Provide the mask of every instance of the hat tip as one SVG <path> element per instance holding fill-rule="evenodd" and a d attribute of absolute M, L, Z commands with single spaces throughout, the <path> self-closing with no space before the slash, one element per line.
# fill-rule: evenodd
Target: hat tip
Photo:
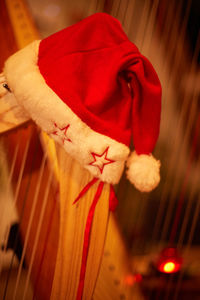
<path fill-rule="evenodd" d="M 160 181 L 160 161 L 155 159 L 150 153 L 150 155 L 144 154 L 139 155 L 134 151 L 128 159 L 127 162 L 128 169 L 127 172 L 127 177 L 129 180 L 139 191 L 144 192 L 149 192 L 156 188 L 158 185 Z"/>

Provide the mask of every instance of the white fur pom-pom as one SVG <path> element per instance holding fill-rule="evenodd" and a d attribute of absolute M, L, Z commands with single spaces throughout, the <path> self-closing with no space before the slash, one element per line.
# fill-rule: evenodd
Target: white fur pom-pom
<path fill-rule="evenodd" d="M 152 155 L 148 155 L 144 154 L 139 155 L 134 151 L 128 159 L 127 162 L 128 169 L 127 172 L 127 177 L 130 181 L 139 191 L 144 192 L 149 192 L 151 191 L 159 184 L 160 180 L 160 161 L 155 159 Z"/>

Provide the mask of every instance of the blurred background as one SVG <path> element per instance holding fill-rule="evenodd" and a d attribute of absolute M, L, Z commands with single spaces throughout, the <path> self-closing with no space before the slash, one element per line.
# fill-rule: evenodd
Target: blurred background
<path fill-rule="evenodd" d="M 194 299 L 200 299 L 200 167 L 200 57 L 199 53 L 200 41 L 199 29 L 200 21 L 200 0 L 194 0 L 78 0 L 57 0 L 52 1 L 42 0 L 24 0 L 24 8 L 28 13 L 29 20 L 34 28 L 31 34 L 44 38 L 55 32 L 75 23 L 96 12 L 105 12 L 115 17 L 122 23 L 124 30 L 129 38 L 152 63 L 160 78 L 163 90 L 160 136 L 154 152 L 155 157 L 159 158 L 161 162 L 161 183 L 153 192 L 146 194 L 138 192 L 126 179 L 125 173 L 116 190 L 119 203 L 116 213 L 117 227 L 129 255 L 133 273 L 140 274 L 139 287 L 144 299 Z M 0 209 L 2 216 L 0 223 L 0 237 L 3 242 L 8 224 L 18 224 L 20 219 L 19 207 L 23 208 L 22 198 L 17 210 L 12 198 L 16 198 L 17 183 L 9 179 L 11 166 L 10 162 L 15 153 L 10 145 L 16 145 L 20 132 L 9 133 L 5 132 L 1 134 L 0 157 Z M 21 1 L 8 1 L 0 0 L 2 20 L 0 26 L 1 43 L 7 43 L 8 47 L 1 46 L 1 68 L 5 58 L 19 47 L 20 39 L 16 39 L 18 27 L 16 14 L 20 23 L 23 17 Z M 158 267 L 169 258 L 177 266 L 178 271 L 164 271 Z M 1 269 L 5 269 L 13 254 L 7 250 L 7 258 L 1 258 Z M 21 23 L 21 31 L 27 44 L 30 37 Z M 19 248 L 18 259 L 20 259 L 20 248 L 23 244 L 18 237 Z M 12 261 L 13 266 L 18 263 L 16 254 Z M 1 122 L 5 116 L 1 113 Z M 141 299 L 135 295 L 133 299 Z M 38 165 L 42 162 L 38 158 Z M 6 297 L 4 292 L 4 299 L 11 299 Z M 38 135 L 37 131 L 32 134 Z"/>

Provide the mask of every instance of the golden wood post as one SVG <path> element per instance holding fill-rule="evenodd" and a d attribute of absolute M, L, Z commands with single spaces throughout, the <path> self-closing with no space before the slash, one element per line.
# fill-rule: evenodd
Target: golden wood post
<path fill-rule="evenodd" d="M 58 146 L 57 148 L 59 169 L 60 193 L 60 230 L 58 251 L 51 299 L 76 299 L 76 295 L 79 281 L 79 277 L 83 247 L 83 240 L 87 216 L 97 188 L 96 184 L 82 197 L 78 203 L 73 205 L 74 200 L 82 189 L 92 178 L 92 176 Z M 86 274 L 84 287 L 83 298 L 89 300 L 92 296 L 97 278 L 103 252 L 104 244 L 106 233 L 109 210 L 108 206 L 109 190 L 109 185 L 104 185 L 104 189 L 96 207 L 92 227 L 88 257 L 87 262 Z"/>
<path fill-rule="evenodd" d="M 54 200 L 50 193 L 48 199 L 49 202 L 48 207 L 55 207 L 56 212 L 53 219 L 54 227 L 51 227 L 51 231 L 46 249 L 45 257 L 43 257 L 44 247 L 43 242 L 37 244 L 37 262 L 32 255 L 37 231 L 37 225 L 34 220 L 40 217 L 41 204 L 38 200 L 34 205 L 33 224 L 29 225 L 29 220 L 32 209 L 31 199 L 34 194 L 34 188 L 37 184 L 38 171 L 34 169 L 31 179 L 30 188 L 26 202 L 25 213 L 21 222 L 21 232 L 23 239 L 27 244 L 24 254 L 27 262 L 32 261 L 31 272 L 31 276 L 33 280 L 34 293 L 43 299 L 48 299 L 50 294 L 51 284 L 47 285 L 48 280 L 53 283 L 53 287 L 51 299 L 74 299 L 76 295 L 79 281 L 85 224 L 89 208 L 97 189 L 97 184 L 93 186 L 83 198 L 75 205 L 72 204 L 79 192 L 91 179 L 91 175 L 81 167 L 78 163 L 73 160 L 58 146 L 57 148 L 58 158 L 57 173 L 55 177 L 59 176 L 60 194 L 60 221 L 58 218 L 58 204 L 54 205 Z M 101 262 L 108 220 L 109 211 L 108 206 L 109 188 L 105 183 L 102 194 L 96 206 L 92 227 L 83 294 L 83 299 L 91 299 L 95 286 Z M 16 42 L 16 50 L 23 47 L 34 39 L 39 38 L 22 0 L 11 1 L 7 0 L 6 2 L 8 13 L 11 19 L 11 27 L 13 30 Z M 1 131 L 4 132 L 23 124 L 25 120 L 17 120 L 11 110 L 5 114 L 8 121 L 5 126 L 1 126 Z M 51 257 L 55 259 L 57 246 L 53 249 L 50 242 L 57 232 L 58 236 L 58 224 L 60 224 L 59 237 L 59 245 L 56 262 L 55 274 L 53 274 L 54 264 L 55 261 L 50 263 L 52 267 L 48 268 L 46 264 L 46 258 Z M 24 199 L 25 190 L 29 180 L 28 174 L 24 174 L 22 180 L 18 195 L 17 204 L 19 212 L 22 210 L 23 204 L 21 200 Z M 48 174 L 47 166 L 45 164 L 44 173 L 38 191 L 38 197 L 44 198 L 45 182 L 45 178 Z M 41 241 L 41 237 L 45 238 L 45 234 L 47 230 L 47 225 L 43 221 L 39 236 Z M 44 213 L 44 217 L 47 221 L 51 215 L 51 208 Z M 43 139 L 43 145 L 44 151 L 48 151 L 48 140 Z M 57 160 L 55 152 L 51 158 L 49 153 L 49 162 Z M 11 134 L 11 139 L 12 143 L 16 141 L 17 135 Z M 22 32 L 19 25 L 22 21 L 26 24 Z M 20 284 L 21 265 L 18 274 L 18 285 Z M 15 293 L 16 295 L 18 286 L 15 286 Z M 29 228 L 29 232 L 27 237 L 27 228 Z M 16 15 L 21 15 L 20 19 Z M 6 111 L 7 107 L 2 109 Z M 29 130 L 25 134 L 29 134 Z"/>

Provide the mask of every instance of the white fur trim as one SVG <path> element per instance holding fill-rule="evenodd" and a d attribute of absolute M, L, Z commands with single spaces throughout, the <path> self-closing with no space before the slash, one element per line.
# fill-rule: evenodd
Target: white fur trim
<path fill-rule="evenodd" d="M 127 176 L 128 178 L 135 187 L 142 192 L 149 192 L 152 190 L 159 184 L 160 180 L 160 161 L 156 160 L 152 155 L 145 155 L 143 154 L 139 155 L 134 151 L 128 159 L 127 162 L 128 169 L 127 172 Z"/>
<path fill-rule="evenodd" d="M 3 73 L 1 73 L 0 76 L 0 95 L 1 107 L 2 111 L 7 113 L 7 114 L 12 111 L 12 122 L 14 121 L 13 117 L 16 118 L 16 122 L 20 122 L 19 123 L 27 121 L 29 119 L 23 108 L 20 106 L 19 105 L 13 93 L 9 92 L 4 86 L 3 88 L 3 84 L 7 84 L 6 79 Z M 10 113 L 9 116 L 10 117 L 11 117 Z"/>
<path fill-rule="evenodd" d="M 37 65 L 38 51 L 40 41 L 36 41 L 11 56 L 5 63 L 4 74 L 9 86 L 13 92 L 19 104 L 40 127 L 62 145 L 71 156 L 78 160 L 81 165 L 92 173 L 94 176 L 99 178 L 103 181 L 115 184 L 119 181 L 124 168 L 124 163 L 129 153 L 129 148 L 125 145 L 96 132 L 89 127 L 60 99 L 46 83 L 44 79 L 41 75 Z M 102 156 L 103 162 L 105 162 L 105 166 L 102 173 L 95 163 L 92 165 L 90 164 L 94 161 L 93 152 Z M 66 133 L 66 138 L 63 137 Z M 115 162 L 108 162 L 112 160 Z M 99 163 L 101 167 L 102 162 Z M 104 151 L 108 149 L 106 153 Z"/>
<path fill-rule="evenodd" d="M 0 97 L 4 96 L 8 91 L 3 87 L 3 84 L 7 82 L 6 81 L 5 77 L 3 73 L 1 73 L 0 76 Z"/>

